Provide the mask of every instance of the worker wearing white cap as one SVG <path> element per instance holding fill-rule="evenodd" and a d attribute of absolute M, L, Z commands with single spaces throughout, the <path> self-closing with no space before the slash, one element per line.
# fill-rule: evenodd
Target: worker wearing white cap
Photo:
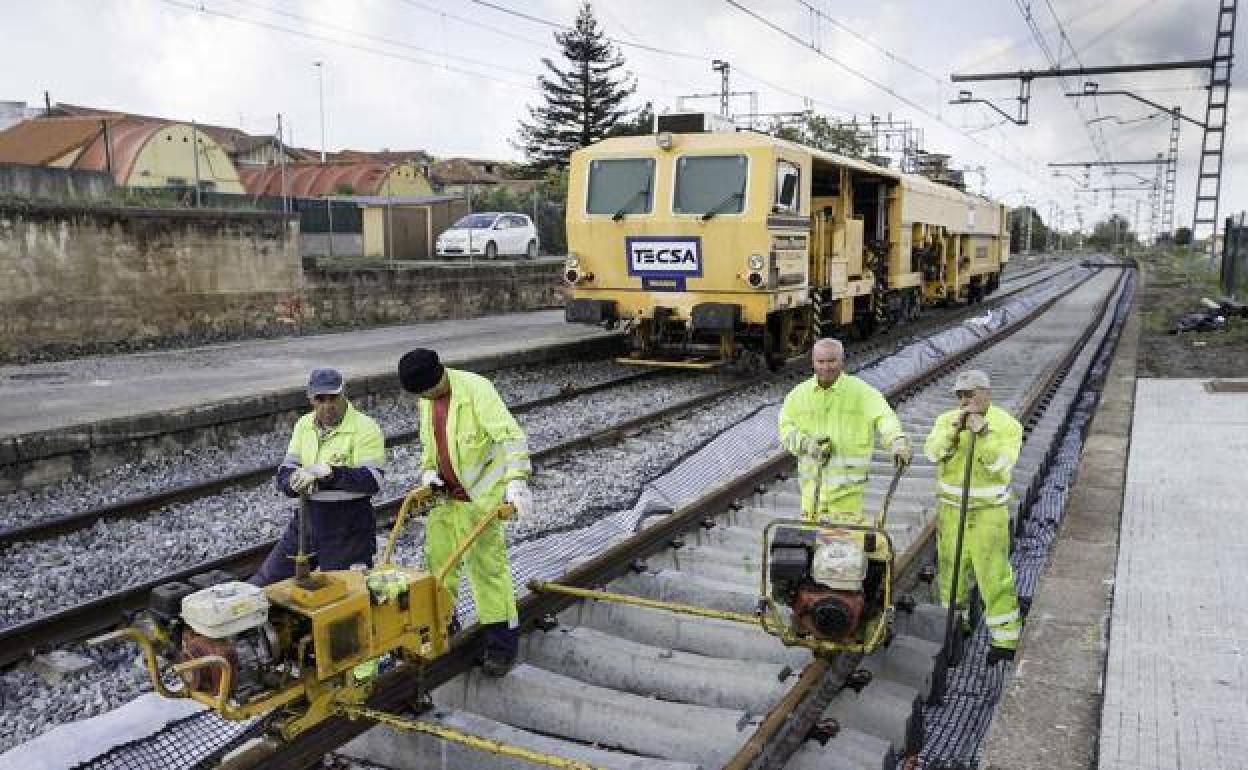
<path fill-rule="evenodd" d="M 991 403 L 991 382 L 986 372 L 968 369 L 958 374 L 953 390 L 961 406 L 940 415 L 925 443 L 925 455 L 938 466 L 938 573 L 942 604 L 949 605 L 952 588 L 962 498 L 971 433 L 975 434 L 974 456 L 971 466 L 963 551 L 959 562 L 956 603 L 961 607 L 966 606 L 971 573 L 985 604 L 985 619 L 991 638 L 990 663 L 1012 658 L 1020 637 L 1021 619 L 1009 554 L 1009 512 L 1011 471 L 1019 456 L 1023 434 L 1022 426 L 1013 416 Z"/>

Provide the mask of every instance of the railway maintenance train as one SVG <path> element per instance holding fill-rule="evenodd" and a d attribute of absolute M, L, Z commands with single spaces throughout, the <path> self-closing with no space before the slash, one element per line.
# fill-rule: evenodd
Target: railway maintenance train
<path fill-rule="evenodd" d="M 568 322 L 630 327 L 630 363 L 703 368 L 745 360 L 761 361 L 773 368 L 806 351 L 819 336 L 864 335 L 918 316 L 925 306 L 977 301 L 998 286 L 1009 246 L 1004 206 L 949 185 L 755 132 L 714 126 L 714 115 L 659 115 L 655 135 L 609 138 L 574 153 L 571 160 L 567 215 L 568 254 L 563 277 L 571 292 L 565 314 Z"/>

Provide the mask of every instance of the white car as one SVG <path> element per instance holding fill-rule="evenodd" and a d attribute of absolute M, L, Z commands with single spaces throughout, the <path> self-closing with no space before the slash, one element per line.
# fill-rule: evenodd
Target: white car
<path fill-rule="evenodd" d="M 453 257 L 458 256 L 481 256 L 488 259 L 493 259 L 502 255 L 519 255 L 534 259 L 539 253 L 539 241 L 536 227 L 530 218 L 523 214 L 507 212 L 480 212 L 467 215 L 456 222 L 448 229 L 438 236 L 436 243 L 437 256 Z"/>

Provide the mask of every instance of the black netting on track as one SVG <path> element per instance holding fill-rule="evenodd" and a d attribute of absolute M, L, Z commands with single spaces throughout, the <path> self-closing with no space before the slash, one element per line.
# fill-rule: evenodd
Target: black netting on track
<path fill-rule="evenodd" d="M 977 623 L 960 665 L 949 670 L 945 697 L 941 704 L 924 708 L 925 743 L 920 754 L 920 767 L 936 768 L 945 763 L 958 763 L 951 766 L 974 767 L 978 763 L 981 745 L 989 727 L 994 709 L 1013 669 L 1011 665 L 985 666 L 985 659 L 989 645 L 988 629 L 980 618 Z M 1031 597 L 1046 563 L 1066 507 L 1069 490 L 1078 468 L 1084 437 L 1099 400 L 1099 390 L 1083 389 L 1073 402 L 1066 426 L 1042 482 L 1038 496 L 1029 509 L 1021 534 L 1015 540 L 1011 563 L 1014 569 L 1017 591 L 1020 597 Z M 1105 341 L 1116 340 L 1121 331 L 1134 289 L 1134 273 L 1128 273 L 1126 286 L 1114 310 L 1115 316 Z M 1112 360 L 1113 346 L 1106 343 L 1097 353 L 1084 382 L 1095 383 L 1103 379 Z"/>
<path fill-rule="evenodd" d="M 247 722 L 226 722 L 212 712 L 204 711 L 171 723 L 154 735 L 123 744 L 87 762 L 74 766 L 73 770 L 159 770 L 190 769 L 210 766 L 225 753 L 242 742 L 260 733 L 264 727 L 261 719 Z"/>

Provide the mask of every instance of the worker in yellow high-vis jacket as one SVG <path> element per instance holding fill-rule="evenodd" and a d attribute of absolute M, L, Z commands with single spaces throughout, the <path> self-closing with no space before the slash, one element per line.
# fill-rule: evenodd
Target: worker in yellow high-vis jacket
<path fill-rule="evenodd" d="M 532 470 L 526 436 L 490 382 L 477 374 L 443 367 L 435 350 L 416 349 L 402 356 L 397 373 L 404 389 L 420 396 L 421 483 L 440 490 L 439 500 L 427 517 L 425 550 L 427 566 L 433 572 L 441 568 L 483 517 L 491 514 L 503 501 L 515 505 L 517 520 L 533 515 L 533 498 L 527 482 Z M 518 615 L 503 526 L 496 519 L 467 551 L 461 564 L 451 565 L 445 585 L 451 607 L 457 598 L 461 566 L 466 566 L 478 618 L 485 631 L 484 673 L 494 677 L 505 675 L 515 663 L 518 646 Z"/>
<path fill-rule="evenodd" d="M 975 433 L 975 446 L 971 469 L 963 546 L 960 559 L 956 603 L 963 608 L 967 602 L 971 574 L 985 603 L 985 618 L 991 638 L 990 663 L 1012 658 L 1019 640 L 1022 623 L 1009 554 L 1010 541 L 1008 504 L 1012 469 L 1019 457 L 1023 434 L 1019 421 L 992 403 L 989 375 L 976 369 L 959 373 L 953 389 L 961 407 L 939 415 L 925 443 L 925 454 L 938 465 L 938 570 L 941 601 L 948 607 L 952 587 L 960 511 L 971 433 Z"/>
<path fill-rule="evenodd" d="M 812 351 L 814 376 L 796 386 L 786 397 L 779 418 L 779 434 L 782 445 L 797 457 L 803 516 L 808 519 L 855 524 L 863 524 L 864 495 L 877 434 L 882 445 L 891 447 L 895 463 L 902 468 L 911 462 L 911 448 L 894 411 L 880 392 L 857 377 L 844 373 L 844 349 L 838 340 L 826 338 L 816 342 Z"/>

